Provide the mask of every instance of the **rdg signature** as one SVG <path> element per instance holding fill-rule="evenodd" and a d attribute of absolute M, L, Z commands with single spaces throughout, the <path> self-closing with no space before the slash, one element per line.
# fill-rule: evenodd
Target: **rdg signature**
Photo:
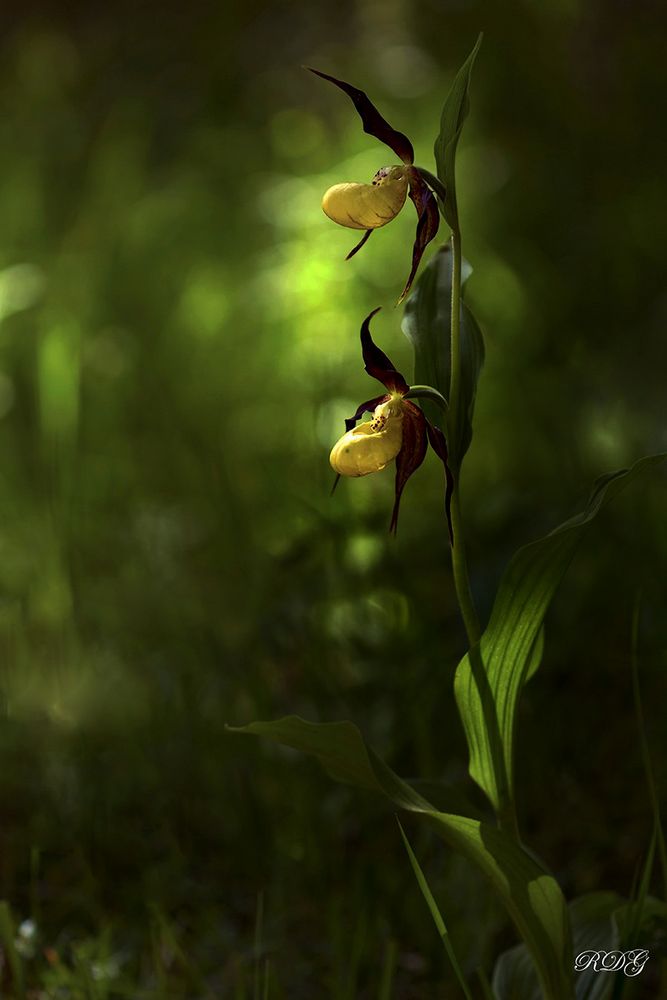
<path fill-rule="evenodd" d="M 575 959 L 574 970 L 580 972 L 591 968 L 595 972 L 618 972 L 622 970 L 627 977 L 635 977 L 641 973 L 649 956 L 649 950 L 640 948 L 627 951 L 614 950 L 606 952 L 593 950 L 581 952 Z"/>

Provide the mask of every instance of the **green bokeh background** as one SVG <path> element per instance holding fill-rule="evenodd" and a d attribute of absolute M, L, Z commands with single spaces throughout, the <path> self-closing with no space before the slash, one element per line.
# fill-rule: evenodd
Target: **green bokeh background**
<path fill-rule="evenodd" d="M 465 255 L 474 267 L 467 295 L 485 333 L 488 354 L 462 486 L 474 591 L 485 615 L 510 552 L 575 512 L 596 476 L 665 447 L 666 88 L 664 68 L 667 16 L 659 2 L 365 0 L 326 5 L 248 2 L 219 4 L 29 4 L 4 11 L 0 66 L 0 802 L 0 893 L 70 965 L 78 955 L 111 950 L 126 982 L 157 990 L 161 968 L 175 996 L 242 996 L 254 976 L 253 925 L 263 894 L 262 954 L 270 959 L 272 997 L 374 997 L 394 955 L 393 997 L 440 997 L 456 990 L 391 817 L 380 803 L 333 785 L 308 760 L 225 732 L 224 725 L 296 712 L 316 721 L 351 717 L 402 774 L 465 782 L 466 749 L 450 691 L 454 666 L 465 648 L 451 585 L 439 468 L 431 457 L 406 488 L 397 540 L 388 537 L 393 475 L 343 483 L 332 499 L 328 451 L 358 401 L 376 393 L 359 360 L 360 319 L 379 304 L 375 338 L 409 378 L 410 352 L 393 305 L 407 274 L 415 220 L 410 207 L 346 264 L 355 235 L 332 225 L 319 210 L 320 195 L 334 182 L 369 179 L 392 155 L 363 131 L 346 97 L 300 68 L 308 64 L 363 86 L 393 125 L 411 136 L 420 164 L 430 169 L 440 107 L 457 67 L 484 29 L 458 171 Z M 603 887 L 627 893 L 651 830 L 630 690 L 630 623 L 637 592 L 643 594 L 639 655 L 651 743 L 660 775 L 664 752 L 666 489 L 660 476 L 619 500 L 590 534 L 549 617 L 545 664 L 522 698 L 518 752 L 521 815 L 527 841 L 557 874 L 568 896 Z M 480 879 L 440 844 L 408 827 L 469 972 L 515 938 Z M 27 965 L 36 983 L 47 964 L 39 952 Z M 170 933 L 189 958 L 178 961 Z"/>

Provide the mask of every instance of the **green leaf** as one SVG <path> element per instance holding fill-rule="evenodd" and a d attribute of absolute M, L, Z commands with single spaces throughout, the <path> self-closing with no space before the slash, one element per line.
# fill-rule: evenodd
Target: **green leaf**
<path fill-rule="evenodd" d="M 447 399 L 450 391 L 452 254 L 448 245 L 441 248 L 423 271 L 405 308 L 402 324 L 402 330 L 413 346 L 415 356 L 414 383 L 433 386 Z M 451 426 L 457 427 L 457 440 L 448 440 L 450 466 L 457 469 L 472 440 L 472 423 L 477 385 L 484 359 L 484 343 L 480 329 L 466 304 L 462 301 L 460 330 L 461 376 L 458 411 L 451 419 Z M 447 435 L 442 412 L 436 405 L 425 399 L 422 403 L 426 416 Z M 463 282 L 473 270 L 464 262 L 462 269 Z"/>
<path fill-rule="evenodd" d="M 520 944 L 502 953 L 495 964 L 492 981 L 493 994 L 496 1000 L 541 1000 L 541 992 L 534 963 L 524 944 Z"/>
<path fill-rule="evenodd" d="M 568 906 L 573 938 L 573 951 L 575 956 L 588 952 L 605 952 L 635 948 L 645 948 L 652 952 L 660 949 L 660 938 L 664 933 L 667 904 L 647 896 L 641 922 L 636 929 L 636 936 L 630 940 L 623 940 L 623 928 L 632 918 L 634 905 L 613 891 L 597 891 L 585 894 L 573 900 Z M 524 944 L 508 949 L 497 960 L 493 976 L 493 988 L 496 1000 L 543 1000 L 534 965 Z M 619 973 L 616 977 L 590 968 L 575 974 L 575 1000 L 609 1000 L 615 988 L 618 992 L 628 979 Z"/>
<path fill-rule="evenodd" d="M 592 892 L 572 901 L 569 906 L 575 956 L 584 951 L 611 950 L 618 946 L 618 938 L 612 919 L 615 911 L 624 905 L 624 898 L 613 892 Z M 493 976 L 493 988 L 497 1000 L 543 1000 L 534 964 L 524 944 L 508 949 L 497 960 Z M 599 974 L 590 969 L 575 975 L 575 989 L 577 1000 L 607 1000 L 613 981 L 609 976 Z"/>
<path fill-rule="evenodd" d="M 446 195 L 444 207 L 444 217 L 454 231 L 459 228 L 455 181 L 455 164 L 456 150 L 463 126 L 470 108 L 469 95 L 470 79 L 474 62 L 484 36 L 480 33 L 474 48 L 458 72 L 455 78 L 442 110 L 440 132 L 435 142 L 434 149 L 438 178 L 445 187 Z"/>
<path fill-rule="evenodd" d="M 509 836 L 492 825 L 464 816 L 440 812 L 389 768 L 365 742 L 358 728 L 349 722 L 314 724 L 293 716 L 271 722 L 255 722 L 232 731 L 260 735 L 315 756 L 331 776 L 346 783 L 381 793 L 399 808 L 422 816 L 453 849 L 463 854 L 484 873 L 498 895 L 534 958 L 545 1000 L 569 1000 L 573 997 L 572 976 L 572 961 L 566 905 L 559 887 L 555 880 Z"/>
<path fill-rule="evenodd" d="M 513 799 L 513 751 L 516 709 L 521 690 L 530 672 L 535 670 L 535 645 L 549 604 L 587 528 L 600 509 L 636 478 L 654 468 L 667 457 L 663 454 L 643 458 L 631 468 L 602 477 L 596 484 L 585 509 L 543 538 L 520 549 L 513 557 L 501 581 L 488 626 L 479 644 L 472 648 L 459 664 L 455 678 L 455 693 L 469 748 L 471 776 L 486 793 L 500 816 L 511 812 Z"/>

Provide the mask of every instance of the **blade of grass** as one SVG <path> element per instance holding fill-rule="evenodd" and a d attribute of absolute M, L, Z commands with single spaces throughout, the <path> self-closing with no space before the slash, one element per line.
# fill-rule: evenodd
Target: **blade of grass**
<path fill-rule="evenodd" d="M 260 1000 L 260 990 L 261 968 L 260 960 L 262 944 L 264 909 L 264 898 L 263 891 L 259 891 L 257 899 L 253 949 L 254 963 L 253 1000 Z"/>
<path fill-rule="evenodd" d="M 270 962 L 268 958 L 266 958 L 264 964 L 264 977 L 263 1000 L 268 1000 L 269 996 L 270 984 Z"/>
<path fill-rule="evenodd" d="M 455 974 L 466 1000 L 473 1000 L 467 985 L 453 947 L 450 936 L 427 881 L 400 822 L 397 816 L 398 826 L 417 882 L 431 914 L 446 951 Z"/>
<path fill-rule="evenodd" d="M 397 945 L 395 939 L 390 939 L 386 944 L 382 976 L 378 996 L 378 1000 L 391 1000 L 393 982 L 395 973 L 397 954 Z"/>
<path fill-rule="evenodd" d="M 345 994 L 346 998 L 356 998 L 358 994 L 358 983 L 360 966 L 367 934 L 368 920 L 368 911 L 364 908 L 360 908 L 358 918 L 355 927 L 353 940 L 349 958 L 349 963 Z"/>
<path fill-rule="evenodd" d="M 39 888 L 38 890 L 40 863 L 41 858 L 39 846 L 32 845 L 30 853 L 30 914 L 32 919 L 38 928 L 41 926 L 41 912 L 39 898 Z"/>
<path fill-rule="evenodd" d="M 160 952 L 166 946 L 189 980 L 190 987 L 195 989 L 201 996 L 213 1000 L 212 995 L 208 989 L 201 973 L 189 958 L 178 941 L 175 933 L 166 916 L 156 904 L 150 902 L 149 910 L 156 927 L 157 945 Z"/>
<path fill-rule="evenodd" d="M 638 938 L 642 923 L 644 909 L 654 865 L 657 837 L 657 822 L 654 826 L 648 851 L 638 883 L 633 889 L 634 902 L 630 908 L 627 926 L 623 928 L 623 934 L 619 944 L 619 949 L 626 952 L 630 947 L 639 945 Z M 615 976 L 611 1000 L 621 1000 L 628 984 L 626 976 Z"/>
<path fill-rule="evenodd" d="M 651 758 L 646 731 L 639 681 L 638 652 L 638 641 L 641 599 L 641 591 L 636 598 L 632 624 L 631 655 L 631 668 L 634 708 L 639 731 L 642 760 L 651 800 L 654 821 L 655 841 L 661 863 L 664 899 L 667 899 L 667 852 L 662 825 L 658 793 Z"/>
<path fill-rule="evenodd" d="M 483 1000 L 496 1000 L 487 976 L 483 968 L 481 966 L 477 971 L 478 978 L 483 996 Z"/>
<path fill-rule="evenodd" d="M 22 961 L 15 944 L 15 930 L 9 904 L 5 901 L 0 901 L 0 941 L 6 954 L 11 974 L 13 986 L 18 1000 L 25 1000 L 25 991 Z"/>
<path fill-rule="evenodd" d="M 656 849 L 660 852 L 664 888 L 667 892 L 667 861 L 665 855 L 665 843 L 662 828 L 659 801 L 646 730 L 639 682 L 638 651 L 638 641 L 641 600 L 641 591 L 636 597 L 632 620 L 631 639 L 631 671 L 634 708 L 639 734 L 641 756 L 653 812 L 653 829 L 647 855 L 639 878 L 632 891 L 633 902 L 620 944 L 620 949 L 625 949 L 635 944 L 641 928 L 643 913 L 653 871 Z M 619 975 L 615 979 L 611 1000 L 621 1000 L 626 982 L 625 977 Z"/>
<path fill-rule="evenodd" d="M 244 970 L 240 961 L 236 961 L 235 966 L 234 993 L 234 1000 L 247 1000 L 246 985 L 246 980 Z"/>

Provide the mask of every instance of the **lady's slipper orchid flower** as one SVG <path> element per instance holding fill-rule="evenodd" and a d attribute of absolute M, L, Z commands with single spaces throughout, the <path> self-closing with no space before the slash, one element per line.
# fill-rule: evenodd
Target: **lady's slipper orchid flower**
<path fill-rule="evenodd" d="M 370 320 L 380 309 L 375 309 L 364 321 L 361 328 L 362 355 L 367 373 L 382 383 L 387 392 L 363 402 L 352 417 L 345 421 L 346 432 L 333 447 L 330 456 L 330 463 L 338 478 L 342 476 L 358 477 L 382 470 L 391 460 L 396 459 L 395 499 L 390 528 L 392 532 L 396 531 L 401 495 L 409 478 L 423 462 L 429 442 L 444 465 L 446 478 L 445 504 L 451 538 L 451 523 L 449 513 L 450 498 L 453 482 L 447 463 L 447 449 L 444 435 L 440 429 L 429 422 L 419 407 L 406 397 L 410 391 L 410 386 L 385 354 L 375 345 L 370 332 Z M 372 419 L 357 426 L 357 422 L 365 412 L 372 412 Z"/>
<path fill-rule="evenodd" d="M 439 214 L 435 196 L 414 164 L 414 152 L 410 140 L 403 134 L 393 129 L 381 115 L 364 92 L 344 82 L 317 70 L 311 69 L 313 73 L 331 82 L 348 94 L 360 115 L 365 132 L 374 136 L 391 148 L 402 161 L 402 165 L 383 167 L 375 174 L 371 184 L 345 183 L 334 185 L 324 195 L 322 205 L 325 214 L 336 223 L 349 228 L 365 230 L 364 236 L 345 259 L 352 257 L 365 243 L 373 231 L 393 220 L 403 206 L 408 195 L 415 205 L 418 221 L 413 249 L 411 270 L 405 287 L 399 299 L 399 303 L 407 296 L 426 247 L 438 232 Z"/>

